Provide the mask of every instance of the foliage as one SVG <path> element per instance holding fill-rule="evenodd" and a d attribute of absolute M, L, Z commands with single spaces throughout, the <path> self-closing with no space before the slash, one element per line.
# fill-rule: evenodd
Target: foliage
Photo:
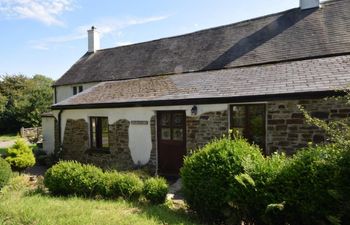
<path fill-rule="evenodd" d="M 141 179 L 136 175 L 132 173 L 124 173 L 112 172 L 109 176 L 111 180 L 110 187 L 110 192 L 112 197 L 122 197 L 122 198 L 131 200 L 139 198 L 142 192 L 143 187 L 143 183 Z"/>
<path fill-rule="evenodd" d="M 205 146 L 200 150 L 190 156 L 185 158 L 183 167 L 181 170 L 181 175 L 183 183 L 183 192 L 186 200 L 190 207 L 197 212 L 200 217 L 208 221 L 223 221 L 227 216 L 226 212 L 232 208 L 228 203 L 227 198 L 231 188 L 238 184 L 237 176 L 248 171 L 254 170 L 255 165 L 264 160 L 259 148 L 254 145 L 250 145 L 246 140 L 239 138 L 235 140 L 228 138 L 224 138 L 219 140 L 215 140 Z"/>
<path fill-rule="evenodd" d="M 50 105 L 52 104 L 53 92 L 51 85 L 53 84 L 53 80 L 47 77 L 40 75 L 36 75 L 31 78 L 26 77 L 22 75 L 7 75 L 0 77 L 0 128 L 1 132 L 14 132 L 18 131 L 20 127 L 31 127 L 40 126 L 41 122 L 41 114 L 49 110 Z"/>
<path fill-rule="evenodd" d="M 14 145 L 10 148 L 7 149 L 6 154 L 6 161 L 10 164 L 13 169 L 17 171 L 21 171 L 27 168 L 35 165 L 35 158 L 31 148 L 28 145 L 24 139 L 18 138 L 17 138 Z"/>
<path fill-rule="evenodd" d="M 53 194 L 58 195 L 74 195 L 88 197 L 92 197 L 98 194 L 101 189 L 103 175 L 103 171 L 101 169 L 91 165 L 86 165 L 73 161 L 62 161 L 50 168 L 45 174 L 44 184 Z"/>
<path fill-rule="evenodd" d="M 100 196 L 106 198 L 116 198 L 121 197 L 125 199 L 138 199 L 142 193 L 143 183 L 141 179 L 136 175 L 132 173 L 121 173 L 114 171 L 104 172 L 99 168 L 92 165 L 87 165 L 72 161 L 61 161 L 52 167 L 46 172 L 44 182 L 45 186 L 55 195 L 74 195 L 88 197 Z"/>
<path fill-rule="evenodd" d="M 163 178 L 157 177 L 159 178 L 150 178 L 145 181 L 143 189 L 143 194 L 147 200 L 148 200 L 153 204 L 162 204 L 165 202 L 167 193 L 168 193 L 168 186 L 167 181 Z"/>
<path fill-rule="evenodd" d="M 12 173 L 10 165 L 2 158 L 0 156 L 0 189 L 1 189 L 6 185 L 10 178 Z"/>

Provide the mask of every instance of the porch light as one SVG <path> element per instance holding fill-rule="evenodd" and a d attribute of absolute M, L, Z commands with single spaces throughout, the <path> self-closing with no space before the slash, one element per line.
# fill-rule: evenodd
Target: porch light
<path fill-rule="evenodd" d="M 191 110 L 191 115 L 197 115 L 198 109 L 196 105 L 193 105 L 192 109 Z"/>

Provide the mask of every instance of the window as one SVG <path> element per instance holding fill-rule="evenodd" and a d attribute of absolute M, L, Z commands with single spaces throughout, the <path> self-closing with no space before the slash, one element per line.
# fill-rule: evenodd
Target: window
<path fill-rule="evenodd" d="M 109 131 L 108 118 L 106 117 L 90 117 L 90 134 L 91 144 L 91 148 L 100 149 L 105 149 L 109 148 Z"/>
<path fill-rule="evenodd" d="M 266 108 L 265 104 L 256 104 L 252 105 L 231 105 L 231 116 L 230 120 L 231 128 L 237 130 L 250 142 L 258 145 L 265 150 L 265 139 L 266 121 L 265 114 Z"/>
<path fill-rule="evenodd" d="M 73 95 L 75 95 L 83 91 L 83 86 L 73 86 Z"/>

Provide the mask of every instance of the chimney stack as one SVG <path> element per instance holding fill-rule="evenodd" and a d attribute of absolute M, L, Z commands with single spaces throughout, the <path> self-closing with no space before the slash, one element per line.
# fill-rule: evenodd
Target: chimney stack
<path fill-rule="evenodd" d="M 93 25 L 90 30 L 86 31 L 88 32 L 88 52 L 95 52 L 100 49 L 100 43 L 99 34 L 95 27 Z"/>
<path fill-rule="evenodd" d="M 320 6 L 320 0 L 300 0 L 300 9 L 302 10 L 314 8 L 319 8 Z"/>

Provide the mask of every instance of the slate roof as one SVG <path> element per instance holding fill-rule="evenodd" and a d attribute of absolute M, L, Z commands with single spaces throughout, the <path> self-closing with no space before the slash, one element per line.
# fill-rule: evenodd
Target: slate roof
<path fill-rule="evenodd" d="M 201 31 L 185 35 L 121 47 L 100 50 L 92 54 L 87 53 L 66 72 L 55 84 L 56 86 L 69 84 L 130 79 L 160 75 L 185 73 L 199 71 L 206 71 L 268 63 L 286 61 L 347 53 L 350 53 L 350 0 L 332 0 L 324 3 L 320 9 L 303 10 L 295 9 L 251 20 Z M 224 78 L 217 78 L 211 73 L 200 73 L 195 76 L 202 77 L 206 75 L 219 80 L 230 77 L 238 79 L 233 75 L 226 75 L 233 73 L 237 74 L 239 70 L 218 71 L 218 74 Z M 161 82 L 162 78 L 166 82 L 174 81 L 182 76 L 171 78 L 167 76 L 149 79 L 143 82 Z M 109 87 L 120 83 L 105 83 Z M 258 73 L 256 74 L 258 81 L 251 81 L 260 84 Z M 190 76 L 184 75 L 183 78 Z"/>
<path fill-rule="evenodd" d="M 173 75 L 168 75 L 119 81 L 103 82 L 81 93 L 63 101 L 53 106 L 54 109 L 65 108 L 80 108 L 122 106 L 165 105 L 170 105 L 178 100 L 196 103 L 196 100 L 203 99 L 211 99 L 223 101 L 227 100 L 231 97 L 237 98 L 242 97 L 253 96 L 255 100 L 258 95 L 262 101 L 267 96 L 283 94 L 300 94 L 299 97 L 308 97 L 314 92 L 330 91 L 343 88 L 350 84 L 350 55 L 331 57 L 279 63 L 237 68 L 219 70 L 215 71 L 197 72 Z"/>

